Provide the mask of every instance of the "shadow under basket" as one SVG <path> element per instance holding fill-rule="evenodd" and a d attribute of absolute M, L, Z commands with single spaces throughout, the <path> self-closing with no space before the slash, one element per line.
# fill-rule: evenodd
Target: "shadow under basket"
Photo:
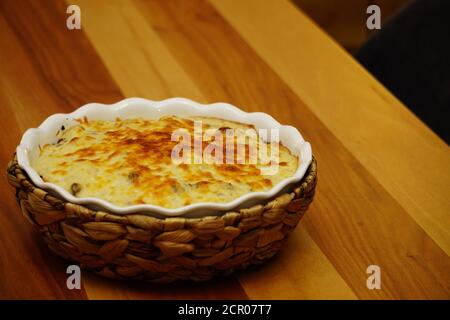
<path fill-rule="evenodd" d="M 201 281 L 208 280 L 215 276 L 229 274 L 236 270 L 243 269 L 253 264 L 259 264 L 274 256 L 281 248 L 290 232 L 294 229 L 308 208 L 313 199 L 317 180 L 316 160 L 314 158 L 303 178 L 294 188 L 292 192 L 280 195 L 269 202 L 217 216 L 207 216 L 200 218 L 173 217 L 169 218 L 157 218 L 139 214 L 118 215 L 109 212 L 95 211 L 51 195 L 44 190 L 35 186 L 20 167 L 15 157 L 8 165 L 8 181 L 16 190 L 16 197 L 23 214 L 39 231 L 50 249 L 60 256 L 77 263 L 83 268 L 92 270 L 105 277 L 120 279 L 131 279 L 154 282 L 171 282 L 178 279 Z"/>

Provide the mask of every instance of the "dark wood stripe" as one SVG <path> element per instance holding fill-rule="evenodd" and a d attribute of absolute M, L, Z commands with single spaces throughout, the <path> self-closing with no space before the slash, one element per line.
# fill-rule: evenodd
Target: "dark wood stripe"
<path fill-rule="evenodd" d="M 203 0 L 185 1 L 136 1 L 141 11 L 148 18 L 149 26 L 155 30 L 209 101 L 221 100 L 233 103 L 248 110 L 276 113 L 279 121 L 299 127 L 307 139 L 312 142 L 314 152 L 318 159 L 319 185 L 316 199 L 304 222 L 310 234 L 352 289 L 362 298 L 449 298 L 450 268 L 449 258 L 443 251 L 350 153 L 296 95 L 246 43 L 240 36 L 216 11 L 209 3 Z M 383 275 L 382 290 L 368 290 L 366 286 L 366 268 L 372 264 L 380 265 Z M 415 252 L 409 252 L 413 247 Z"/>
<path fill-rule="evenodd" d="M 86 274 L 89 282 L 88 291 L 88 295 L 90 299 L 125 299 L 148 300 L 156 299 L 169 300 L 180 300 L 197 299 L 204 300 L 217 299 L 222 300 L 235 299 L 244 300 L 249 299 L 240 284 L 234 276 L 212 279 L 211 281 L 195 283 L 191 282 L 177 282 L 169 284 L 155 284 L 130 281 L 115 281 L 98 277 L 92 274 Z"/>
<path fill-rule="evenodd" d="M 7 0 L 0 3 L 1 11 L 20 42 L 34 68 L 33 72 L 39 74 L 47 91 L 53 94 L 54 102 L 64 110 L 69 110 L 91 101 L 107 103 L 115 102 L 123 97 L 121 92 L 110 76 L 106 68 L 82 30 L 69 30 L 66 26 L 66 11 L 67 5 L 62 1 L 53 0 L 45 1 L 21 0 L 22 1 Z"/>
<path fill-rule="evenodd" d="M 59 258 L 49 251 L 45 244 L 29 223 L 21 215 L 15 202 L 10 199 L 14 196 L 11 190 L 11 197 L 5 195 L 0 198 L 0 222 L 1 226 L 0 239 L 0 249 L 1 255 L 0 272 L 2 276 L 0 278 L 0 299 L 86 299 L 87 297 L 83 287 L 81 290 L 71 290 L 67 289 L 66 284 L 67 275 L 65 272 L 67 267 L 70 263 Z"/>
<path fill-rule="evenodd" d="M 5 192 L 0 199 L 0 299 L 86 299 L 87 297 L 84 290 L 69 290 L 66 286 L 66 268 L 69 264 L 50 252 L 40 237 L 22 215 L 15 200 L 14 192 L 5 179 L 0 179 L 0 189 Z M 6 21 L 4 7 L 7 3 L 1 2 L 2 8 L 0 18 L 0 56 L 2 75 L 4 81 L 0 87 L 0 113 L 2 121 L 2 135 L 0 153 L 0 167 L 5 169 L 21 136 L 20 124 L 17 120 L 16 112 L 20 112 L 23 102 L 29 101 L 40 105 L 41 110 L 45 110 L 45 106 L 54 111 L 63 109 L 51 108 L 52 100 L 45 99 L 45 95 L 34 95 L 36 84 L 30 81 L 29 72 L 35 72 L 27 68 L 31 65 L 24 58 L 24 54 L 14 33 Z M 26 100 L 11 96 L 11 89 L 17 86 L 23 86 L 22 91 L 29 94 Z M 41 114 L 40 110 L 29 105 L 30 115 L 20 114 L 26 123 L 27 116 L 33 116 Z"/>

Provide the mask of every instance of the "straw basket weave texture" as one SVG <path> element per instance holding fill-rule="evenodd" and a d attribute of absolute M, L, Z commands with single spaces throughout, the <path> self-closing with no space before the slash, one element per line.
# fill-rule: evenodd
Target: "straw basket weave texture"
<path fill-rule="evenodd" d="M 197 218 L 174 217 L 161 219 L 140 214 L 119 215 L 108 212 L 94 211 L 83 206 L 71 203 L 49 194 L 44 190 L 34 186 L 14 158 L 8 165 L 8 181 L 16 190 L 16 197 L 23 214 L 40 232 L 50 249 L 62 257 L 79 263 L 82 268 L 91 269 L 101 275 L 112 278 L 141 280 L 153 282 L 169 282 L 180 279 L 203 281 L 218 275 L 224 275 L 253 264 L 259 264 L 273 256 L 281 248 L 289 233 L 294 229 L 312 201 L 317 180 L 316 163 L 314 158 L 304 177 L 295 187 L 292 192 L 283 194 L 266 203 L 216 216 Z"/>

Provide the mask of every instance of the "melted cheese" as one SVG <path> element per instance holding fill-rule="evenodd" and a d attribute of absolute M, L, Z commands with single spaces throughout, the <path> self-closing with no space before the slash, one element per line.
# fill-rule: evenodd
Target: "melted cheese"
<path fill-rule="evenodd" d="M 55 143 L 42 146 L 39 156 L 32 165 L 44 180 L 60 186 L 78 197 L 97 197 L 119 206 L 139 204 L 151 204 L 169 208 L 175 208 L 200 202 L 229 202 L 247 193 L 257 191 L 268 191 L 280 181 L 293 175 L 299 166 L 299 159 L 280 143 L 278 162 L 266 163 L 270 157 L 262 158 L 256 163 L 249 163 L 250 147 L 244 146 L 246 161 L 240 164 L 236 163 L 237 155 L 243 140 L 237 138 L 253 126 L 215 118 L 195 117 L 186 119 L 173 116 L 167 116 L 157 120 L 132 119 L 111 121 L 89 121 L 85 119 L 79 120 L 79 124 L 61 130 L 57 135 Z M 215 128 L 224 133 L 229 127 L 235 130 L 235 137 L 230 140 L 223 139 L 223 146 L 234 146 L 234 163 L 226 163 L 226 157 L 231 155 L 224 152 L 222 164 L 213 163 L 215 153 L 205 157 L 201 163 L 175 163 L 171 156 L 174 148 L 180 140 L 171 141 L 172 133 L 182 127 L 194 137 L 194 121 L 202 121 L 203 135 L 208 128 Z M 262 170 L 270 165 L 277 164 L 278 172 L 272 175 L 262 174 Z M 187 159 L 193 161 L 198 151 L 192 142 Z M 210 143 L 219 143 L 212 138 L 203 140 L 200 155 Z M 266 143 L 258 136 L 257 141 L 259 147 Z"/>

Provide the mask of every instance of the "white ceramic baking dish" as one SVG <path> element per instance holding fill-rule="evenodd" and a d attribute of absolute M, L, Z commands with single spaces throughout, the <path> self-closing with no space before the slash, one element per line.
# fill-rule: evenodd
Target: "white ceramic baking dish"
<path fill-rule="evenodd" d="M 251 206 L 272 198 L 288 190 L 301 180 L 312 160 L 312 152 L 310 144 L 304 140 L 299 131 L 291 126 L 282 125 L 268 114 L 259 112 L 247 113 L 232 105 L 225 103 L 202 104 L 183 98 L 175 98 L 159 101 L 153 101 L 140 98 L 128 98 L 111 105 L 96 103 L 89 103 L 68 114 L 55 114 L 50 116 L 37 128 L 28 129 L 24 134 L 17 149 L 17 158 L 19 166 L 24 170 L 35 185 L 70 202 L 84 205 L 92 209 L 109 211 L 118 214 L 143 213 L 161 217 L 182 216 L 197 217 L 225 212 Z M 292 177 L 282 180 L 269 191 L 248 193 L 232 201 L 225 203 L 207 203 L 203 202 L 172 209 L 148 204 L 133 205 L 124 207 L 120 207 L 102 199 L 89 197 L 75 197 L 64 189 L 52 183 L 44 182 L 31 165 L 38 155 L 39 151 L 39 145 L 55 142 L 57 133 L 63 125 L 67 128 L 78 123 L 74 120 L 85 117 L 91 120 L 114 120 L 118 117 L 122 119 L 135 118 L 157 119 L 165 115 L 176 115 L 180 117 L 195 116 L 204 116 L 215 117 L 254 125 L 256 129 L 279 129 L 279 141 L 300 159 L 300 165 Z"/>

